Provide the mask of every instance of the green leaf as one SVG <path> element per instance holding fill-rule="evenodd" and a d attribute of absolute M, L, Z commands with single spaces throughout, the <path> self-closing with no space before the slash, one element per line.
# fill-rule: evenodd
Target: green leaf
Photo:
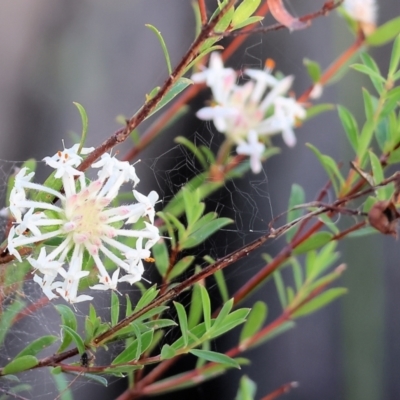
<path fill-rule="evenodd" d="M 240 336 L 239 343 L 241 343 L 247 339 L 251 337 L 260 330 L 263 324 L 267 317 L 268 311 L 267 305 L 263 301 L 258 301 L 254 303 L 254 304 L 242 329 Z"/>
<path fill-rule="evenodd" d="M 305 120 L 309 120 L 324 112 L 330 111 L 335 109 L 335 105 L 329 103 L 326 103 L 322 104 L 318 104 L 310 107 L 306 110 L 307 114 Z"/>
<path fill-rule="evenodd" d="M 217 337 L 233 329 L 237 326 L 245 322 L 246 318 L 249 313 L 250 309 L 243 308 L 234 311 L 226 317 L 216 325 L 216 320 L 211 330 L 212 338 Z"/>
<path fill-rule="evenodd" d="M 69 335 L 76 345 L 78 350 L 81 355 L 86 351 L 85 345 L 83 340 L 77 332 L 73 329 L 68 326 L 64 325 L 59 326 L 64 332 L 64 336 Z"/>
<path fill-rule="evenodd" d="M 60 367 L 56 367 L 51 370 L 52 377 L 53 379 L 58 392 L 59 393 L 61 394 L 60 400 L 73 400 L 72 391 L 71 392 L 71 387 L 69 387 L 69 382 L 61 372 L 62 372 Z M 55 371 L 60 370 L 60 373 Z"/>
<path fill-rule="evenodd" d="M 204 359 L 208 361 L 222 364 L 240 369 L 240 365 L 237 362 L 237 361 L 228 356 L 224 354 L 218 353 L 213 351 L 196 349 L 193 349 L 189 352 L 197 357 Z"/>
<path fill-rule="evenodd" d="M 337 194 L 339 193 L 340 189 L 344 184 L 344 179 L 341 174 L 337 166 L 337 163 L 330 157 L 326 155 L 321 154 L 321 153 L 316 147 L 309 143 L 305 145 L 310 148 L 315 154 L 326 171 L 334 187 Z"/>
<path fill-rule="evenodd" d="M 379 69 L 376 64 L 374 60 L 366 53 L 361 53 L 361 57 L 364 63 L 365 64 L 355 64 L 351 65 L 351 68 L 365 74 L 369 76 L 370 79 L 378 93 L 382 93 L 383 85 L 385 83 L 386 79 L 381 76 Z"/>
<path fill-rule="evenodd" d="M 179 276 L 189 268 L 192 264 L 195 259 L 195 256 L 185 256 L 180 260 L 176 263 L 168 277 L 170 281 Z"/>
<path fill-rule="evenodd" d="M 235 400 L 254 400 L 256 394 L 257 386 L 254 381 L 250 379 L 245 375 L 241 377 L 238 392 L 235 398 Z"/>
<path fill-rule="evenodd" d="M 351 112 L 344 107 L 339 104 L 338 109 L 339 117 L 341 121 L 343 127 L 347 135 L 347 137 L 355 152 L 357 152 L 358 148 L 358 140 L 359 132 L 358 128 L 357 123 Z"/>
<path fill-rule="evenodd" d="M 384 179 L 384 176 L 382 166 L 378 157 L 371 151 L 369 151 L 370 160 L 375 184 L 376 185 L 380 184 Z"/>
<path fill-rule="evenodd" d="M 274 282 L 275 280 L 275 285 L 277 289 L 278 295 L 282 309 L 286 309 L 288 302 L 286 295 L 285 286 L 281 274 L 279 270 L 276 270 L 273 274 Z"/>
<path fill-rule="evenodd" d="M 368 120 L 372 120 L 374 117 L 374 110 L 375 108 L 374 103 L 374 99 L 368 91 L 364 88 L 362 88 L 363 97 L 364 105 L 364 109 L 366 117 Z"/>
<path fill-rule="evenodd" d="M 168 250 L 165 242 L 163 241 L 158 241 L 152 248 L 152 253 L 155 260 L 155 264 L 157 268 L 159 273 L 161 276 L 165 276 L 166 273 L 168 268 L 169 263 L 169 259 Z"/>
<path fill-rule="evenodd" d="M 206 288 L 202 285 L 200 287 L 201 301 L 202 299 L 203 314 L 206 331 L 210 330 L 211 326 L 211 305 L 209 296 Z"/>
<path fill-rule="evenodd" d="M 185 309 L 183 305 L 177 302 L 173 302 L 175 307 L 177 311 L 179 322 L 180 327 L 184 343 L 184 347 L 188 347 L 188 326 L 187 315 Z"/>
<path fill-rule="evenodd" d="M 149 115 L 147 118 L 154 114 L 171 101 L 180 93 L 190 85 L 193 83 L 190 79 L 185 78 L 181 77 L 177 81 L 172 87 L 169 91 L 162 99 L 155 108 Z"/>
<path fill-rule="evenodd" d="M 34 356 L 41 352 L 42 350 L 51 345 L 59 339 L 57 336 L 47 335 L 49 336 L 44 336 L 35 340 L 32 342 L 27 346 L 19 353 L 17 355 L 15 358 L 17 358 L 28 355 Z"/>
<path fill-rule="evenodd" d="M 208 223 L 201 228 L 190 234 L 188 238 L 181 244 L 181 249 L 187 249 L 195 247 L 206 240 L 206 239 L 212 235 L 217 231 L 227 225 L 233 222 L 233 220 L 229 218 L 219 218 L 215 220 Z"/>
<path fill-rule="evenodd" d="M 319 64 L 318 63 L 307 58 L 305 58 L 304 60 L 303 58 L 303 63 L 306 67 L 308 73 L 313 83 L 315 83 L 319 81 L 321 76 L 321 68 Z"/>
<path fill-rule="evenodd" d="M 135 340 L 127 347 L 112 361 L 112 365 L 123 364 L 128 363 L 134 360 L 138 360 L 141 354 L 142 354 L 148 349 L 151 344 L 153 340 L 154 330 L 149 330 L 140 335 L 140 333 Z M 135 326 L 133 323 L 132 329 L 135 330 Z"/>
<path fill-rule="evenodd" d="M 337 298 L 347 293 L 347 289 L 343 288 L 333 288 L 326 291 L 320 295 L 314 298 L 308 302 L 293 314 L 293 318 L 297 318 L 305 316 L 314 312 L 335 300 Z"/>
<path fill-rule="evenodd" d="M 217 270 L 214 274 L 214 278 L 216 281 L 219 292 L 221 296 L 221 298 L 224 303 L 229 300 L 229 295 L 228 290 L 224 276 L 223 270 L 221 269 Z"/>
<path fill-rule="evenodd" d="M 186 188 L 183 188 L 182 192 L 185 206 L 185 211 L 187 222 L 188 227 L 192 227 L 199 219 L 203 214 L 205 208 L 205 204 L 200 202 L 199 195 L 199 190 L 190 191 Z"/>
<path fill-rule="evenodd" d="M 77 108 L 79 112 L 81 117 L 82 127 L 81 138 L 78 153 L 79 155 L 86 141 L 86 140 L 88 128 L 88 119 L 86 111 L 82 105 L 76 102 L 72 102 Z"/>
<path fill-rule="evenodd" d="M 31 355 L 26 355 L 21 357 L 20 357 L 13 360 L 4 367 L 2 373 L 4 375 L 13 374 L 28 370 L 34 367 L 38 364 L 38 359 L 35 357 Z"/>
<path fill-rule="evenodd" d="M 14 301 L 5 308 L 0 316 L 0 344 L 2 344 L 7 333 L 12 324 L 12 322 L 15 316 L 25 307 L 25 303 L 21 301 Z"/>
<path fill-rule="evenodd" d="M 293 255 L 297 255 L 309 252 L 311 250 L 317 249 L 328 243 L 332 238 L 333 236 L 334 235 L 328 232 L 318 232 L 314 234 L 304 242 L 297 247 L 297 248 L 293 250 Z"/>
<path fill-rule="evenodd" d="M 156 35 L 159 41 L 163 51 L 167 66 L 169 76 L 172 72 L 172 69 L 169 54 L 167 48 L 167 47 L 163 38 L 160 31 L 157 30 L 153 25 L 149 24 L 145 24 L 145 26 L 152 30 Z"/>
<path fill-rule="evenodd" d="M 303 272 L 300 264 L 296 258 L 295 257 L 291 257 L 290 261 L 292 265 L 293 277 L 295 283 L 296 291 L 299 291 L 301 288 L 303 284 Z"/>
<path fill-rule="evenodd" d="M 112 290 L 111 297 L 111 326 L 115 326 L 118 322 L 119 316 L 119 307 L 120 307 L 119 303 L 119 299 L 115 292 L 113 291 Z"/>
<path fill-rule="evenodd" d="M 291 190 L 289 201 L 287 219 L 287 224 L 295 220 L 303 215 L 303 210 L 299 209 L 293 210 L 294 207 L 305 203 L 305 194 L 303 188 L 297 184 L 293 184 Z M 286 239 L 289 244 L 290 242 L 297 231 L 298 225 L 291 228 L 286 234 Z"/>
<path fill-rule="evenodd" d="M 142 295 L 142 296 L 139 300 L 134 310 L 134 312 L 136 312 L 143 308 L 150 303 L 156 298 L 159 291 L 156 287 L 156 285 L 155 285 L 151 287 Z"/>
<path fill-rule="evenodd" d="M 61 318 L 61 325 L 69 327 L 73 331 L 77 331 L 77 321 L 74 313 L 68 306 L 64 305 L 55 305 L 56 310 L 60 314 Z M 57 353 L 61 353 L 62 351 L 66 350 L 71 343 L 73 339 L 72 335 L 66 334 L 66 330 L 63 336 L 61 345 L 57 352 Z"/>
<path fill-rule="evenodd" d="M 337 246 L 337 242 L 332 241 L 323 247 L 319 252 L 313 251 L 309 251 L 306 256 L 306 276 L 307 280 L 311 281 L 314 279 L 328 268 L 334 263 L 336 262 L 339 257 L 339 253 L 334 251 Z"/>
<path fill-rule="evenodd" d="M 206 159 L 202 151 L 192 142 L 186 138 L 182 136 L 179 136 L 174 139 L 175 142 L 184 146 L 195 156 L 201 165 L 204 170 L 206 170 L 209 168 L 209 164 Z M 188 190 L 183 188 L 182 188 L 184 190 Z"/>
<path fill-rule="evenodd" d="M 366 43 L 372 46 L 380 46 L 390 41 L 396 37 L 400 32 L 400 17 L 396 17 L 377 28 L 372 34 L 367 37 Z"/>
<path fill-rule="evenodd" d="M 235 9 L 232 5 L 230 8 L 215 26 L 214 31 L 217 33 L 224 33 L 231 24 L 231 22 L 235 12 Z M 210 20 L 214 19 L 215 12 L 214 14 Z M 219 14 L 219 12 L 215 13 Z"/>
<path fill-rule="evenodd" d="M 175 357 L 176 353 L 176 351 L 172 347 L 167 344 L 166 344 L 162 347 L 161 354 L 161 360 L 171 359 L 171 358 Z"/>
<path fill-rule="evenodd" d="M 295 323 L 292 321 L 288 321 L 279 325 L 274 329 L 273 330 L 268 332 L 263 336 L 261 337 L 249 347 L 252 348 L 268 341 L 295 327 Z"/>
<path fill-rule="evenodd" d="M 256 11 L 260 4 L 261 0 L 244 0 L 237 8 L 234 12 L 233 18 L 232 19 L 231 24 L 235 29 L 237 25 L 241 24 L 245 21 L 252 16 L 252 14 Z"/>
<path fill-rule="evenodd" d="M 393 46 L 389 67 L 388 77 L 391 79 L 399 68 L 400 58 L 400 33 L 395 40 Z"/>
<path fill-rule="evenodd" d="M 201 286 L 199 283 L 195 283 L 197 284 L 193 285 L 192 295 L 190 303 L 189 315 L 188 320 L 188 325 L 189 329 L 193 329 L 199 322 L 203 313 L 203 307 L 201 295 Z"/>
<path fill-rule="evenodd" d="M 243 28 L 249 25 L 254 24 L 263 20 L 264 20 L 264 17 L 260 16 L 253 16 L 234 26 L 232 30 L 235 30 Z"/>

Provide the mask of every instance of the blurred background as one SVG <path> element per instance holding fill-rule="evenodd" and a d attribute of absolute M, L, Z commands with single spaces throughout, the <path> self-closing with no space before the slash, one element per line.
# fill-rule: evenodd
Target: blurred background
<path fill-rule="evenodd" d="M 10 163 L 32 157 L 39 160 L 61 148 L 63 138 L 68 148 L 72 143 L 71 132 L 79 133 L 81 129 L 79 114 L 72 102 L 79 102 L 86 108 L 89 119 L 88 146 L 97 146 L 120 127 L 116 119 L 118 115 L 130 116 L 141 106 L 147 93 L 166 79 L 168 73 L 157 38 L 144 24 L 152 24 L 162 33 L 169 49 L 172 64 L 176 65 L 192 41 L 194 22 L 191 2 L 186 0 L 121 0 L 117 2 L 88 0 L 37 0 L 29 1 L 15 0 L 0 4 L 0 173 L 5 174 Z M 394 238 L 375 235 L 361 240 L 353 239 L 340 247 L 342 258 L 348 265 L 342 284 L 350 289 L 348 295 L 312 316 L 299 320 L 296 328 L 246 354 L 252 361 L 251 365 L 192 390 L 163 398 L 185 399 L 190 395 L 192 399 L 233 399 L 237 390 L 239 377 L 243 372 L 258 383 L 258 398 L 287 382 L 298 381 L 301 386 L 284 398 L 291 399 L 336 399 L 367 400 L 400 398 L 400 319 L 398 313 L 400 301 L 400 262 L 398 242 Z M 234 231 L 216 238 L 212 256 L 221 256 L 256 238 L 257 231 L 265 232 L 270 218 L 286 210 L 291 184 L 297 183 L 303 186 L 310 202 L 328 178 L 304 143 L 310 142 L 346 165 L 352 156 L 336 112 L 332 111 L 309 121 L 296 131 L 298 143 L 294 149 L 287 149 L 280 138 L 274 138 L 274 143 L 282 148 L 282 154 L 267 161 L 260 177 L 249 174 L 241 181 L 229 182 L 223 191 L 214 195 L 211 203 L 222 215 L 235 218 L 238 222 Z M 298 95 L 310 85 L 302 63 L 304 57 L 318 61 L 325 69 L 353 40 L 340 16 L 334 12 L 329 16 L 315 20 L 309 29 L 290 33 L 284 30 L 250 37 L 228 64 L 237 69 L 247 66 L 261 67 L 266 58 L 273 58 L 282 73 L 296 75 L 294 90 Z M 166 200 L 194 173 L 185 167 L 187 154 L 172 141 L 175 136 L 182 135 L 216 146 L 220 140 L 211 126 L 188 115 L 142 153 L 138 168 L 141 181 L 139 190 L 145 193 L 155 188 Z M 350 71 L 340 83 L 326 89 L 320 102 L 342 103 L 363 121 L 361 87 L 370 85 L 360 74 Z M 126 387 L 121 378 L 107 389 L 91 384 L 85 387 L 80 381 L 73 390 L 76 399 L 99 395 L 102 399 L 113 398 Z M 227 274 L 232 291 L 264 264 L 258 253 L 249 261 L 235 266 Z M 49 377 L 43 382 L 31 375 L 32 398 L 53 399 L 57 394 Z M 273 284 L 252 296 L 248 305 L 258 298 L 266 301 L 271 309 L 271 318 L 280 312 Z M 321 8 L 324 1 L 286 1 L 287 8 L 296 16 Z M 379 3 L 379 24 L 400 14 L 399 0 L 386 0 Z M 389 60 L 390 46 L 371 50 L 381 69 L 386 72 Z M 221 350 L 229 348 L 235 338 L 225 338 L 218 343 Z M 277 241 L 263 250 L 273 255 L 281 248 Z M 191 106 L 194 112 L 208 96 L 207 92 Z M 115 149 L 124 155 L 132 143 L 126 143 Z M 215 8 L 215 1 L 208 1 L 210 11 Z M 47 171 L 43 168 L 38 176 L 44 178 Z M 141 126 L 141 132 L 149 125 L 150 121 Z"/>

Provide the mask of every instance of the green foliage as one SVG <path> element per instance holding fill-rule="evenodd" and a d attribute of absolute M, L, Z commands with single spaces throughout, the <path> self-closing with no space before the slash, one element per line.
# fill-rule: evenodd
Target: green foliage
<path fill-rule="evenodd" d="M 253 381 L 245 375 L 243 375 L 240 380 L 238 393 L 237 394 L 235 398 L 235 400 L 251 400 L 255 399 L 256 389 L 257 391 L 257 386 L 254 381 Z"/>
<path fill-rule="evenodd" d="M 62 304 L 60 305 L 55 305 L 56 310 L 60 314 L 61 318 L 61 325 L 68 328 L 71 332 L 76 332 L 77 328 L 77 322 L 74 312 L 67 306 Z M 67 330 L 63 330 L 64 333 L 62 337 L 62 341 L 60 346 L 57 352 L 60 353 L 68 348 L 74 338 Z M 83 353 L 84 349 L 82 352 Z"/>
<path fill-rule="evenodd" d="M 321 76 L 321 68 L 319 64 L 318 63 L 307 58 L 306 57 L 303 61 L 303 62 L 306 67 L 308 73 L 313 83 L 315 83 L 319 81 Z"/>
<path fill-rule="evenodd" d="M 163 38 L 160 31 L 157 30 L 153 25 L 149 24 L 145 24 L 146 28 L 147 27 L 155 33 L 159 41 L 163 51 L 166 62 L 168 73 L 170 76 L 172 72 L 172 65 L 171 67 L 170 57 L 168 52 L 167 47 Z"/>
<path fill-rule="evenodd" d="M 305 194 L 303 188 L 299 185 L 293 184 L 291 189 L 291 193 L 289 199 L 288 211 L 287 218 L 287 224 L 301 217 L 303 211 L 300 209 L 292 209 L 295 207 L 304 203 L 305 201 Z M 286 233 L 286 238 L 289 243 L 293 237 L 298 229 L 298 225 L 297 224 Z"/>

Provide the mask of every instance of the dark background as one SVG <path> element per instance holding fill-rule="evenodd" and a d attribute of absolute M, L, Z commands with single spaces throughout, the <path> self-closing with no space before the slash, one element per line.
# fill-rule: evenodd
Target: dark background
<path fill-rule="evenodd" d="M 169 48 L 172 64 L 176 65 L 192 40 L 194 23 L 191 2 L 186 0 L 97 1 L 93 0 L 39 0 L 29 1 L 16 0 L 0 4 L 0 159 L 2 163 L 51 155 L 61 147 L 61 138 L 71 145 L 70 132 L 80 133 L 80 117 L 72 102 L 77 101 L 86 107 L 89 118 L 88 146 L 96 146 L 119 127 L 115 117 L 121 114 L 129 116 L 140 107 L 146 93 L 165 80 L 167 73 L 162 52 L 155 35 L 143 25 L 149 22 L 161 31 Z M 165 398 L 234 399 L 241 374 L 245 373 L 258 384 L 258 398 L 286 382 L 299 381 L 300 387 L 284 398 L 291 399 L 336 399 L 367 400 L 400 398 L 400 329 L 399 306 L 400 262 L 398 242 L 392 238 L 375 236 L 359 240 L 353 239 L 340 247 L 342 258 L 348 265 L 342 284 L 350 289 L 346 297 L 312 316 L 299 321 L 295 329 L 248 353 L 252 365 L 188 392 Z M 310 142 L 347 165 L 352 156 L 335 111 L 312 120 L 296 131 L 299 144 L 293 149 L 287 149 L 279 137 L 273 143 L 282 146 L 282 154 L 268 161 L 261 176 L 247 175 L 241 182 L 227 183 L 225 190 L 214 195 L 212 204 L 226 216 L 233 216 L 238 222 L 236 230 L 216 238 L 212 254 L 221 256 L 258 236 L 249 230 L 264 231 L 271 217 L 285 211 L 292 183 L 298 183 L 305 188 L 308 200 L 312 200 L 327 178 L 319 164 L 304 144 Z M 261 66 L 266 58 L 273 58 L 283 73 L 296 75 L 294 90 L 298 95 L 310 85 L 301 62 L 306 57 L 318 61 L 324 69 L 352 40 L 343 21 L 335 12 L 328 17 L 316 20 L 308 30 L 290 33 L 286 31 L 252 35 L 229 64 L 235 68 Z M 186 118 L 140 155 L 142 161 L 138 168 L 141 179 L 140 190 L 144 192 L 155 189 L 162 195 L 179 189 L 170 185 L 170 179 L 180 179 L 183 183 L 191 171 L 176 164 L 185 161 L 185 153 L 173 143 L 173 137 L 180 135 L 195 136 L 212 145 L 219 143 L 210 126 L 194 119 Z M 320 101 L 344 104 L 362 120 L 362 102 L 361 87 L 370 85 L 360 74 L 350 71 L 340 83 L 326 89 Z M 264 264 L 257 254 L 249 262 L 233 267 L 227 276 L 232 290 Z M 384 0 L 379 6 L 379 23 L 384 22 L 400 13 L 399 0 Z M 297 16 L 322 7 L 322 1 L 301 0 L 287 3 L 289 9 Z M 279 312 L 274 285 L 269 285 L 253 297 L 267 301 L 273 318 Z M 124 389 L 121 380 L 107 389 L 90 386 L 90 393 L 113 398 L 116 391 Z M 390 46 L 371 51 L 383 71 L 387 71 Z M 55 398 L 51 391 L 51 379 L 47 378 L 46 391 L 37 384 L 31 398 Z M 234 345 L 234 338 L 225 338 L 216 344 L 220 350 Z M 280 248 L 277 242 L 262 250 L 274 255 Z M 84 385 L 79 384 L 75 398 L 87 396 Z M 117 149 L 123 155 L 130 145 L 126 144 Z M 235 207 L 225 206 L 233 199 Z M 198 102 L 192 106 L 196 110 L 202 103 Z"/>

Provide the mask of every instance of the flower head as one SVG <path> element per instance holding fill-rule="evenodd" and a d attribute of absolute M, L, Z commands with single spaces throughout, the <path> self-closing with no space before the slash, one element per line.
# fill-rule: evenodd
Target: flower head
<path fill-rule="evenodd" d="M 193 75 L 192 79 L 196 82 L 205 82 L 211 89 L 214 99 L 214 104 L 200 109 L 196 114 L 198 118 L 205 120 L 213 120 L 216 129 L 237 145 L 237 153 L 250 156 L 250 163 L 253 173 L 261 172 L 261 160 L 263 151 L 265 147 L 263 143 L 267 136 L 282 133 L 285 143 L 289 146 L 293 146 L 296 142 L 293 129 L 298 119 L 305 118 L 305 109 L 291 97 L 285 97 L 293 82 L 293 76 L 288 76 L 280 80 L 271 74 L 274 64 L 268 59 L 264 70 L 247 69 L 243 72 L 251 79 L 243 85 L 237 85 L 235 82 L 237 78 L 236 74 L 231 68 L 223 68 L 222 60 L 218 53 L 212 53 L 210 60 L 210 68 L 202 72 Z"/>
<path fill-rule="evenodd" d="M 60 151 L 54 156 L 45 158 L 46 163 L 56 170 L 54 177 L 62 181 L 63 192 L 31 182 L 34 173 L 27 174 L 27 169 L 23 168 L 15 177 L 15 185 L 10 194 L 10 211 L 17 223 L 11 228 L 8 238 L 8 251 L 21 261 L 18 247 L 44 242 L 55 238 L 62 239 L 57 247 L 42 247 L 38 256 L 31 256 L 27 259 L 35 270 L 34 281 L 39 284 L 49 299 L 61 296 L 70 303 L 91 300 L 91 296 L 78 294 L 79 281 L 91 272 L 83 269 L 85 254 L 90 256 L 97 268 L 99 283 L 91 289 L 104 290 L 108 289 L 117 290 L 118 282 L 127 281 L 131 283 L 139 281 L 144 270 L 142 260 L 150 256 L 149 250 L 159 237 L 158 229 L 154 225 L 154 206 L 159 196 L 153 191 L 147 196 L 133 190 L 137 203 L 114 207 L 110 206 L 124 183 L 131 183 L 132 189 L 139 181 L 133 166 L 126 162 L 122 162 L 106 154 L 96 163 L 91 166 L 99 169 L 97 179 L 91 181 L 80 171 L 76 169 L 82 160 L 81 154 L 89 154 L 93 149 L 84 149 L 78 154 L 78 145 Z M 59 203 L 47 202 L 28 199 L 27 190 L 45 193 L 51 198 L 58 199 Z M 109 259 L 117 268 L 111 278 L 104 263 L 103 259 Z M 142 219 L 142 229 L 132 229 L 129 225 Z M 126 243 L 136 242 L 136 249 Z M 120 271 L 126 271 L 125 277 L 120 277 Z M 136 279 L 131 279 L 133 271 Z M 67 270 L 62 266 L 68 264 Z M 126 238 L 123 242 L 119 238 Z"/>
<path fill-rule="evenodd" d="M 346 11 L 352 19 L 359 22 L 362 29 L 366 35 L 370 34 L 374 31 L 376 27 L 377 17 L 377 8 L 376 0 L 344 0 L 343 6 Z"/>

